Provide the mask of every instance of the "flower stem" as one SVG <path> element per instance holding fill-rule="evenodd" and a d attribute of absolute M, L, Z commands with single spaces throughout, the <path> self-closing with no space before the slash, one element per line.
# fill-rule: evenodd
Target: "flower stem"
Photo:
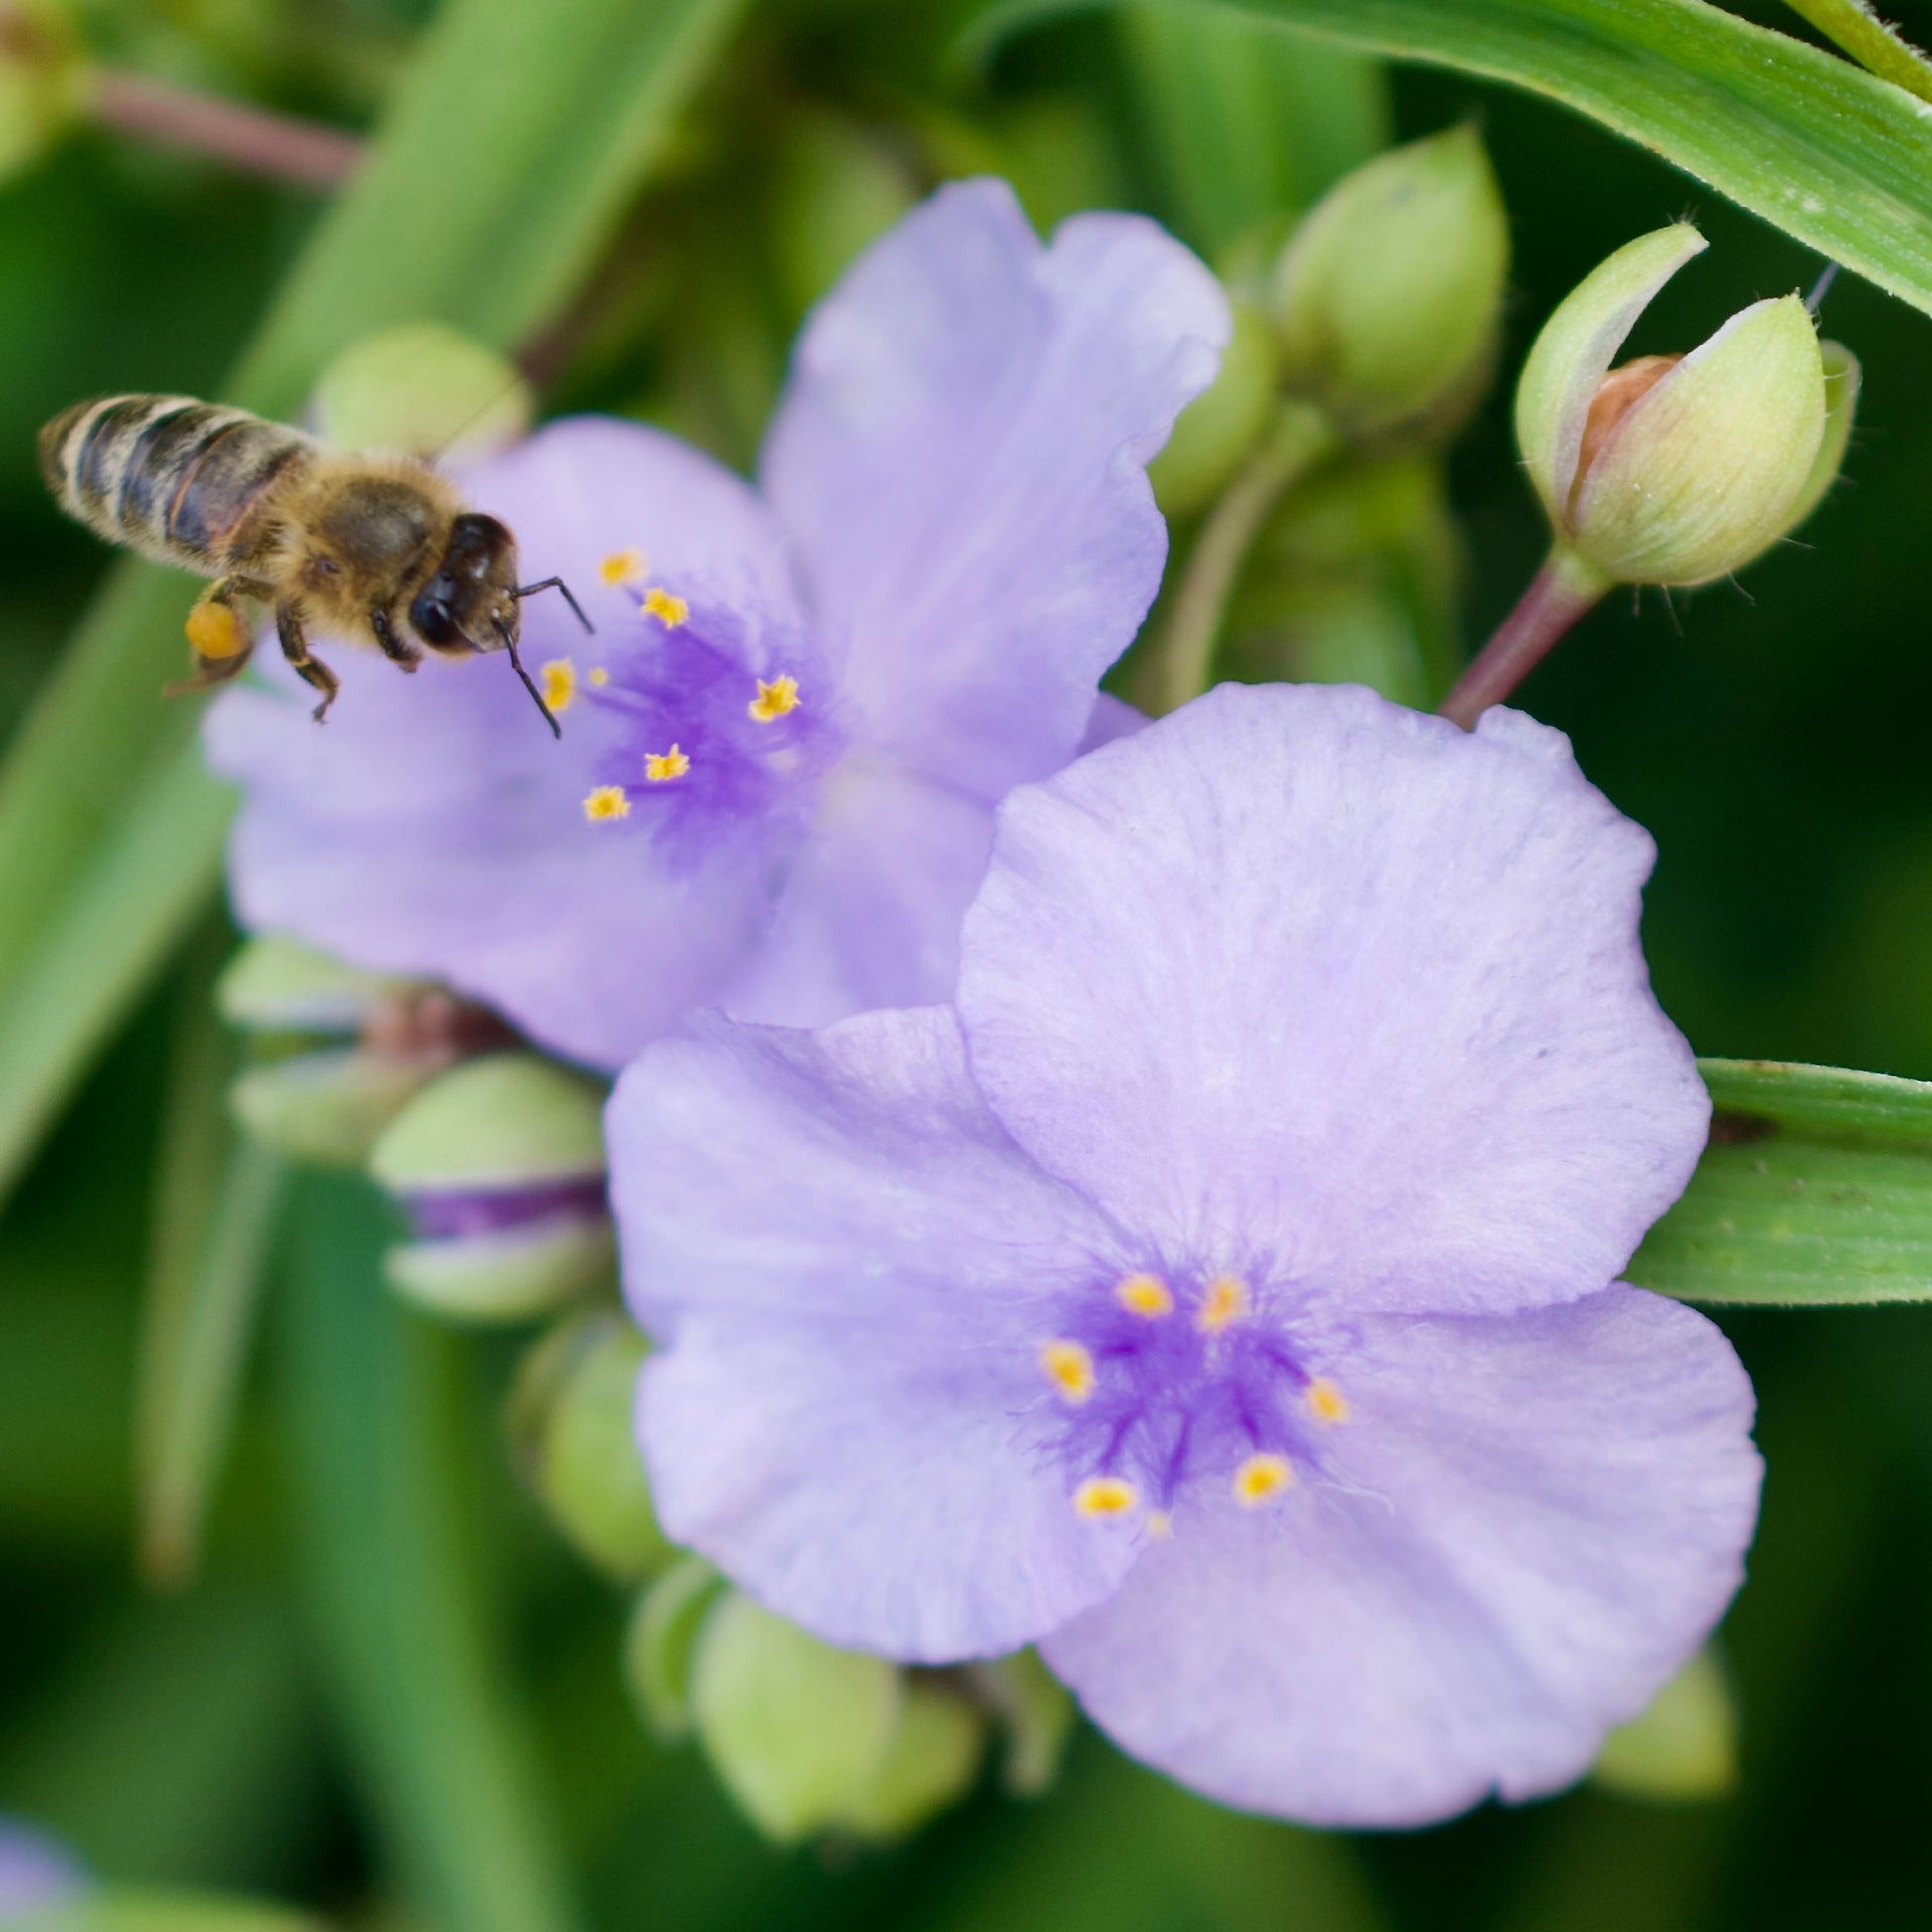
<path fill-rule="evenodd" d="M 1552 553 L 1513 610 L 1438 707 L 1442 715 L 1469 730 L 1485 710 L 1507 698 L 1577 621 L 1597 603 L 1610 587 L 1610 581 L 1560 544 Z"/>
<path fill-rule="evenodd" d="M 1152 709 L 1158 714 L 1172 711 L 1200 693 L 1209 681 L 1226 607 L 1245 558 L 1269 513 L 1299 479 L 1335 446 L 1335 434 L 1325 415 L 1309 405 L 1290 402 L 1207 517 L 1189 558 L 1150 671 Z"/>
<path fill-rule="evenodd" d="M 1875 15 L 1867 0 L 1785 0 L 1788 5 L 1866 69 L 1921 99 L 1932 103 L 1932 63 L 1917 49 Z"/>
<path fill-rule="evenodd" d="M 357 138 L 312 122 L 256 109 L 149 77 L 106 69 L 93 72 L 89 104 L 94 118 L 102 125 L 145 140 L 217 159 L 246 172 L 307 186 L 330 187 L 342 182 L 357 164 L 363 145 Z"/>

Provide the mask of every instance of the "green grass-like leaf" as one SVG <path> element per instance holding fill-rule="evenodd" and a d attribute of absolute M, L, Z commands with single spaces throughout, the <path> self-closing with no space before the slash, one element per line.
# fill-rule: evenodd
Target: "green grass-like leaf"
<path fill-rule="evenodd" d="M 1631 1282 L 1694 1302 L 1800 1307 L 1932 1300 L 1932 1084 L 1850 1070 L 1766 1062 L 1713 1060 L 1700 1063 L 1716 1108 L 1710 1145 L 1683 1198 L 1657 1223 L 1624 1273 Z"/>
<path fill-rule="evenodd" d="M 1442 66 L 1516 85 L 1562 102 L 1654 151 L 1786 232 L 1920 308 L 1932 313 L 1932 115 L 1906 92 L 1823 51 L 1695 0 L 1226 0 L 1235 10 L 1369 52 Z M 1033 22 L 1095 9 L 1106 0 L 1001 0 L 977 18 L 964 46 L 974 55 Z M 1173 11 L 1207 13 L 1209 0 L 1166 0 Z"/>
<path fill-rule="evenodd" d="M 325 360 L 364 334 L 402 321 L 442 320 L 490 347 L 511 349 L 551 317 L 580 281 L 667 138 L 673 117 L 742 10 L 742 0 L 577 0 L 560 9 L 513 0 L 448 0 L 359 172 L 322 220 L 223 397 L 271 417 L 294 415 Z M 163 702 L 159 687 L 185 667 L 181 625 L 194 590 L 181 575 L 130 562 L 116 570 L 0 768 L 0 1195 L 106 1036 L 206 903 L 217 876 L 227 812 L 210 782 L 189 775 L 196 706 Z"/>

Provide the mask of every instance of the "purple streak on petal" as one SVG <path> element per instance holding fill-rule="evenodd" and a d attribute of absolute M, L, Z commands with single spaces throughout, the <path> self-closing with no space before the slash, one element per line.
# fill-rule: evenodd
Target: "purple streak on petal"
<path fill-rule="evenodd" d="M 710 1019 L 650 1049 L 621 1077 L 608 1113 L 613 1196 L 630 1305 L 667 1348 L 646 1367 L 639 1435 L 666 1531 L 704 1553 L 768 1605 L 836 1643 L 937 1662 L 1013 1649 L 1105 1597 L 1133 1561 L 1134 1531 L 1077 1519 L 1059 1461 L 1041 1448 L 1055 1405 L 1036 1360 L 1057 1288 L 1119 1243 L 1108 1223 L 1020 1155 L 977 1099 L 948 1011 L 870 1014 L 812 1036 Z"/>
<path fill-rule="evenodd" d="M 231 891 L 245 924 L 292 933 L 365 967 L 436 977 L 498 1007 L 544 1044 L 603 1067 L 618 1067 L 694 1001 L 711 997 L 767 920 L 803 812 L 764 809 L 746 838 L 687 841 L 668 865 L 640 808 L 626 821 L 587 826 L 581 801 L 621 770 L 644 794 L 633 716 L 588 684 L 593 667 L 610 672 L 610 692 L 650 676 L 680 635 L 639 613 L 635 592 L 601 585 L 596 560 L 630 545 L 650 552 L 652 579 L 686 596 L 744 667 L 746 701 L 756 692 L 755 673 L 801 657 L 805 635 L 783 543 L 747 486 L 711 461 L 656 432 L 610 420 L 556 424 L 470 478 L 474 497 L 517 530 L 526 574 L 565 573 L 600 628 L 587 639 L 554 594 L 525 606 L 525 661 L 569 656 L 581 676 L 560 743 L 551 739 L 502 660 L 433 661 L 407 677 L 372 652 L 322 649 L 343 679 L 343 696 L 324 727 L 309 720 L 310 695 L 278 669 L 276 691 L 236 690 L 215 704 L 206 726 L 210 762 L 245 788 L 230 860 Z M 722 700 L 698 679 L 698 707 Z"/>
<path fill-rule="evenodd" d="M 1041 1650 L 1099 1723 L 1128 1750 L 1220 1800 L 1326 1826 L 1406 1826 L 1449 1816 L 1494 1790 L 1514 1800 L 1550 1791 L 1582 1775 L 1612 1725 L 1634 1716 L 1710 1630 L 1738 1586 L 1756 1511 L 1760 1465 L 1748 1440 L 1752 1393 L 1728 1343 L 1697 1313 L 1620 1286 L 1554 1309 L 1499 1318 L 1366 1321 L 1325 1476 L 1303 1482 L 1262 1508 L 1243 1511 L 1216 1493 L 1176 1512 L 1172 1540 L 1150 1547 L 1116 1598 L 1047 1639 Z"/>
<path fill-rule="evenodd" d="M 1487 1311 L 1570 1298 L 1602 1286 L 1686 1182 L 1703 1145 L 1709 1106 L 1688 1048 L 1651 996 L 1638 938 L 1639 894 L 1654 848 L 1578 773 L 1563 737 L 1511 712 L 1491 712 L 1474 735 L 1349 687 L 1227 687 L 1007 801 L 987 881 L 965 926 L 959 1007 L 977 1076 L 999 1118 L 1041 1163 L 1171 1252 L 1204 1261 L 1262 1250 L 1274 1275 L 1357 1309 Z"/>
<path fill-rule="evenodd" d="M 1099 676 L 1130 642 L 1160 581 L 1166 534 L 1143 472 L 1182 405 L 1210 382 L 1230 327 L 1225 297 L 1199 261 L 1150 222 L 1120 214 L 1076 217 L 1042 250 L 1005 184 L 979 180 L 943 189 L 869 252 L 811 318 L 797 347 L 791 383 L 766 445 L 760 473 L 769 501 L 796 541 L 843 688 L 884 759 L 993 802 L 1015 781 L 1047 774 L 1073 754 L 1087 725 Z"/>
<path fill-rule="evenodd" d="M 410 1193 L 401 1201 L 415 1235 L 421 1239 L 461 1239 L 519 1227 L 536 1220 L 565 1218 L 600 1219 L 607 1213 L 605 1181 L 601 1175 L 589 1179 L 557 1181 L 535 1186 L 452 1189 Z"/>

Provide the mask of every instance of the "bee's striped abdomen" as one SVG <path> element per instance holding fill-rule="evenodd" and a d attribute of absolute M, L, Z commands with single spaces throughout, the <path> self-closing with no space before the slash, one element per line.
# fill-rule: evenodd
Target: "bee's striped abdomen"
<path fill-rule="evenodd" d="M 176 396 L 139 395 L 103 398 L 77 405 L 50 422 L 40 435 L 43 470 L 62 506 L 105 539 L 203 574 L 217 575 L 236 561 L 237 537 L 269 491 L 308 457 L 314 446 L 300 433 L 240 411 Z"/>

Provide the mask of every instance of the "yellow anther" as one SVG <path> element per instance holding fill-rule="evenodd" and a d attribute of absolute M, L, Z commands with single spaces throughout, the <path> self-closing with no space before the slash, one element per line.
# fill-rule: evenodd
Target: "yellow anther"
<path fill-rule="evenodd" d="M 1291 1485 L 1294 1479 L 1291 1465 L 1285 1457 L 1271 1452 L 1259 1452 L 1248 1457 L 1236 1469 L 1232 1483 L 1232 1492 L 1235 1502 L 1246 1509 L 1256 1507 L 1270 1500 Z"/>
<path fill-rule="evenodd" d="M 1114 1293 L 1119 1305 L 1129 1312 L 1145 1319 L 1159 1319 L 1172 1313 L 1174 1305 L 1173 1295 L 1164 1282 L 1151 1273 L 1137 1272 L 1124 1277 L 1116 1286 Z"/>
<path fill-rule="evenodd" d="M 218 660 L 234 656 L 246 647 L 249 638 L 234 609 L 227 604 L 205 598 L 193 606 L 186 621 L 186 633 L 193 649 L 201 658 Z"/>
<path fill-rule="evenodd" d="M 573 660 L 563 658 L 543 663 L 540 673 L 543 683 L 543 695 L 546 706 L 554 713 L 560 713 L 567 709 L 575 693 L 577 676 Z"/>
<path fill-rule="evenodd" d="M 667 782 L 681 777 L 689 771 L 691 760 L 674 742 L 666 753 L 647 755 L 645 764 L 645 775 L 648 782 L 655 783 Z"/>
<path fill-rule="evenodd" d="M 782 674 L 768 682 L 762 679 L 757 680 L 757 695 L 748 705 L 748 715 L 757 722 L 772 722 L 796 709 L 800 701 L 798 683 L 790 675 Z"/>
<path fill-rule="evenodd" d="M 677 628 L 685 622 L 689 615 L 689 606 L 685 599 L 660 587 L 653 587 L 644 594 L 642 606 L 645 612 L 656 617 L 669 628 Z"/>
<path fill-rule="evenodd" d="M 1173 1526 L 1171 1514 L 1164 1510 L 1154 1510 L 1149 1512 L 1144 1521 L 1144 1528 L 1149 1537 L 1158 1540 L 1165 1540 L 1173 1534 Z"/>
<path fill-rule="evenodd" d="M 1081 1483 L 1072 1499 L 1074 1509 L 1080 1515 L 1092 1518 L 1118 1517 L 1132 1511 L 1139 1502 L 1139 1492 L 1132 1483 L 1116 1476 L 1094 1476 Z"/>
<path fill-rule="evenodd" d="M 599 577 L 605 585 L 615 587 L 636 582 L 647 576 L 648 566 L 644 553 L 634 547 L 627 547 L 605 556 L 598 566 Z"/>
<path fill-rule="evenodd" d="M 1039 1360 L 1042 1370 L 1067 1402 L 1077 1404 L 1085 1402 L 1093 1392 L 1095 1381 L 1094 1365 L 1089 1351 L 1077 1342 L 1061 1339 L 1044 1342 L 1039 1351 Z"/>
<path fill-rule="evenodd" d="M 1196 1315 L 1196 1325 L 1203 1334 L 1218 1334 L 1247 1313 L 1248 1300 L 1245 1285 L 1233 1275 L 1221 1274 L 1208 1283 Z"/>
<path fill-rule="evenodd" d="M 588 675 L 588 680 L 593 686 L 601 688 L 609 683 L 609 673 L 606 668 L 599 666 L 591 669 Z"/>
<path fill-rule="evenodd" d="M 1349 1404 L 1335 1384 L 1325 1378 L 1316 1378 L 1309 1384 L 1304 1394 L 1304 1401 L 1311 1414 L 1317 1420 L 1326 1424 L 1338 1424 L 1347 1420 L 1350 1413 Z"/>
<path fill-rule="evenodd" d="M 631 809 L 629 798 L 621 786 L 605 785 L 594 788 L 583 800 L 583 810 L 586 820 L 592 823 L 606 822 L 627 818 Z"/>

